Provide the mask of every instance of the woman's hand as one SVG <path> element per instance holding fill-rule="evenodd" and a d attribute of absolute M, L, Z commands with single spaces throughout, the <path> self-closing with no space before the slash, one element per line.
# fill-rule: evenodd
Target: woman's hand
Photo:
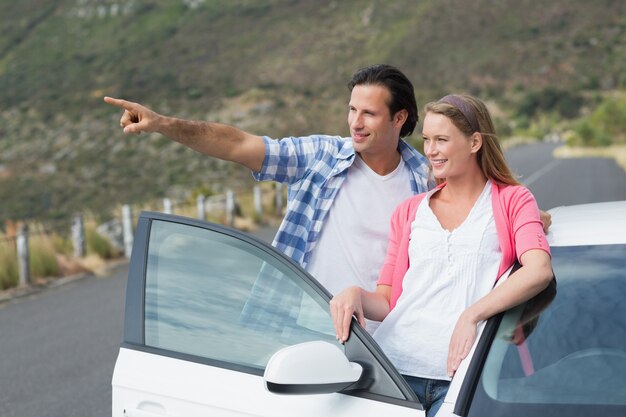
<path fill-rule="evenodd" d="M 362 326 L 366 326 L 361 297 L 362 289 L 356 286 L 352 286 L 334 296 L 330 302 L 330 310 L 334 325 L 337 339 L 342 343 L 346 342 L 349 336 L 351 320 L 354 315 Z"/>
<path fill-rule="evenodd" d="M 467 357 L 477 337 L 477 322 L 471 319 L 467 309 L 459 318 L 454 328 L 450 342 L 447 366 L 448 375 L 451 379 L 458 368 L 459 368 L 461 361 Z"/>

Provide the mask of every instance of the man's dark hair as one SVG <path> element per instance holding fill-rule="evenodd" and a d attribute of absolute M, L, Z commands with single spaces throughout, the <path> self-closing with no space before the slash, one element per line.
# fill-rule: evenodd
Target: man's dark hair
<path fill-rule="evenodd" d="M 383 64 L 379 64 L 360 69 L 353 75 L 348 85 L 351 92 L 355 85 L 380 85 L 386 87 L 389 91 L 391 95 L 391 101 L 388 105 L 391 116 L 395 115 L 399 110 L 406 109 L 408 113 L 408 117 L 401 129 L 400 133 L 400 137 L 405 137 L 411 135 L 419 119 L 417 106 L 414 91 L 412 84 L 406 76 L 398 69 L 390 65 Z"/>

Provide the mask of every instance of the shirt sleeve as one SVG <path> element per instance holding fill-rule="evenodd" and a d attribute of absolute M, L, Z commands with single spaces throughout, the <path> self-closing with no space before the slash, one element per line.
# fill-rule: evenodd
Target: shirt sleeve
<path fill-rule="evenodd" d="M 512 218 L 512 227 L 514 238 L 516 254 L 518 259 L 527 251 L 533 249 L 540 249 L 550 254 L 550 250 L 546 236 L 543 230 L 543 224 L 539 215 L 539 210 L 535 198 L 529 190 L 523 187 L 520 187 L 514 198 L 514 202 L 511 206 L 514 212 Z"/>
<path fill-rule="evenodd" d="M 316 158 L 324 144 L 323 136 L 289 137 L 277 140 L 265 136 L 263 139 L 265 143 L 265 156 L 261 170 L 258 172 L 252 172 L 253 177 L 259 181 L 268 181 L 268 180 L 291 184 L 296 182 L 305 176 L 308 169 L 313 165 Z"/>

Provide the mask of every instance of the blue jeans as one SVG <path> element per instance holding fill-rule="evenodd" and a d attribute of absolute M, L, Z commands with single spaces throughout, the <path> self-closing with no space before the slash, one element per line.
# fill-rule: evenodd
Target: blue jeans
<path fill-rule="evenodd" d="M 424 407 L 427 417 L 434 417 L 443 403 L 451 381 L 443 380 L 431 379 L 402 375 L 412 389 L 416 394 L 419 400 Z"/>

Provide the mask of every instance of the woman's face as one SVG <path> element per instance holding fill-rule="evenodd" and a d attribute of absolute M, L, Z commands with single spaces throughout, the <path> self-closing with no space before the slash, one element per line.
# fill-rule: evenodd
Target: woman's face
<path fill-rule="evenodd" d="M 424 154 L 429 160 L 436 178 L 444 178 L 448 180 L 467 173 L 469 169 L 477 166 L 475 155 L 480 147 L 474 135 L 468 137 L 457 128 L 448 117 L 437 113 L 428 112 L 424 118 L 422 135 L 424 142 Z"/>

